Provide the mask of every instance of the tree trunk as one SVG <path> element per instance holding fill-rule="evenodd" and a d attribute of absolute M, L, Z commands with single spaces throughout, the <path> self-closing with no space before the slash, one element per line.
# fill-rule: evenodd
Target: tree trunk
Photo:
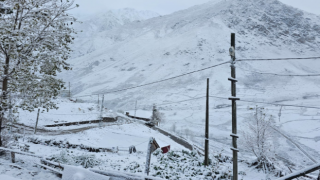
<path fill-rule="evenodd" d="M 7 106 L 4 101 L 6 101 L 7 97 L 8 80 L 8 77 L 7 77 L 9 70 L 9 64 L 10 60 L 8 55 L 7 54 L 6 59 L 4 71 L 4 76 L 5 76 L 2 83 L 2 90 L 1 105 L 2 105 L 0 109 L 0 148 L 3 144 L 2 143 L 2 138 L 1 131 L 2 123 L 4 119 L 4 112 L 6 111 L 7 107 Z"/>
<path fill-rule="evenodd" d="M 1 137 L 2 130 L 2 126 L 3 114 L 4 113 L 0 112 L 0 148 L 2 145 L 2 135 Z"/>

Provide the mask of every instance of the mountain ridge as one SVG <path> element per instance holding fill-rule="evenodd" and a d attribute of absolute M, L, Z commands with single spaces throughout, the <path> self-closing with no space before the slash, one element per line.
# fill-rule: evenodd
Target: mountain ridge
<path fill-rule="evenodd" d="M 316 28 L 320 25 L 316 23 L 319 17 L 296 9 L 283 4 L 276 0 L 269 0 L 269 4 L 263 1 L 244 0 L 240 1 L 231 0 L 229 1 L 216 1 L 194 7 L 171 14 L 138 22 L 131 22 L 114 29 L 99 33 L 98 40 L 102 41 L 101 47 L 80 57 L 71 60 L 75 68 L 74 92 L 78 95 L 104 93 L 112 90 L 125 88 L 169 77 L 210 66 L 219 62 L 228 60 L 228 49 L 230 45 L 230 33 L 234 31 L 237 35 L 236 40 L 236 52 L 238 58 L 256 57 L 285 57 L 312 56 L 318 54 L 319 39 L 320 31 Z M 193 82 L 208 77 L 229 77 L 227 70 L 218 70 L 213 74 L 206 72 L 190 76 L 189 80 L 177 80 L 173 83 L 167 82 L 162 84 L 163 88 L 171 91 L 175 89 L 182 90 Z M 274 78 L 265 78 L 257 75 L 253 76 L 240 69 L 242 84 L 239 84 L 239 88 L 251 88 L 255 93 L 266 91 L 267 86 Z M 279 67 L 275 69 L 273 63 L 262 63 L 264 68 L 273 69 L 274 72 L 282 72 L 281 66 L 293 73 L 306 73 L 315 71 L 314 67 L 298 62 L 278 62 Z M 217 92 L 223 92 L 229 88 L 229 84 L 222 79 L 216 80 Z M 258 70 L 262 65 L 242 63 L 240 68 L 247 70 Z M 145 95 L 151 96 L 154 86 L 143 88 Z M 280 31 L 289 28 L 295 30 L 290 34 L 284 34 Z M 270 89 L 273 94 L 284 97 L 282 93 L 278 94 L 276 90 Z M 283 84 L 284 87 L 292 85 L 291 80 Z M 128 94 L 135 94 L 131 89 Z M 315 39 L 307 39 L 313 35 Z M 301 37 L 294 37 L 298 33 Z M 292 14 L 298 14 L 292 18 Z M 274 23 L 269 19 L 275 19 Z M 103 72 L 108 73 L 106 77 Z"/>

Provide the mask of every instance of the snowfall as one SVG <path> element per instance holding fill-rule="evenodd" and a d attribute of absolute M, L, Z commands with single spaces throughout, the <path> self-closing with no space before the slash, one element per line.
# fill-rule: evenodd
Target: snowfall
<path fill-rule="evenodd" d="M 235 0 L 215 0 L 206 4 L 197 6 L 162 17 L 156 13 L 129 9 L 121 10 L 112 10 L 81 19 L 84 23 L 75 27 L 84 32 L 78 34 L 73 48 L 75 53 L 70 61 L 74 69 L 59 76 L 67 82 L 71 82 L 71 98 L 62 95 L 55 100 L 60 109 L 40 112 L 36 134 L 34 132 L 37 116 L 37 109 L 32 112 L 20 110 L 15 114 L 16 122 L 9 130 L 18 137 L 13 149 L 20 151 L 27 149 L 24 153 L 36 155 L 36 157 L 16 153 L 16 163 L 12 163 L 9 153 L 0 157 L 0 180 L 14 180 L 45 179 L 50 180 L 61 179 L 52 170 L 41 168 L 41 158 L 60 163 L 65 166 L 62 179 L 86 180 L 91 179 L 108 179 L 110 178 L 92 171 L 111 172 L 131 176 L 135 174 L 142 178 L 146 175 L 145 170 L 149 141 L 152 136 L 161 148 L 170 145 L 169 154 L 161 154 L 158 148 L 151 156 L 150 176 L 167 179 L 204 179 L 212 169 L 229 179 L 232 174 L 232 139 L 231 102 L 227 98 L 231 96 L 230 83 L 230 68 L 228 64 L 187 75 L 171 80 L 131 89 L 133 87 L 154 82 L 212 66 L 230 60 L 228 53 L 230 33 L 236 32 L 237 44 L 236 53 L 237 58 L 259 58 L 319 56 L 320 34 L 319 24 L 320 17 L 285 5 L 277 1 L 245 0 L 240 4 Z M 303 61 L 262 61 L 258 62 L 240 61 L 236 63 L 237 73 L 237 97 L 241 98 L 237 103 L 237 113 L 239 140 L 239 179 L 254 180 L 277 179 L 273 174 L 267 174 L 249 164 L 256 159 L 253 154 L 242 147 L 241 142 L 243 132 L 247 131 L 245 124 L 254 115 L 256 107 L 264 108 L 267 115 L 273 117 L 273 150 L 285 175 L 320 163 L 320 135 L 319 76 L 289 76 L 293 75 L 318 74 L 320 62 L 312 59 Z M 209 157 L 216 164 L 210 168 L 195 165 L 205 159 L 201 153 L 204 148 L 205 135 L 206 79 L 210 77 L 209 122 Z M 139 117 L 151 118 L 153 103 L 164 115 L 164 119 L 157 128 L 171 135 L 165 135 L 155 128 L 146 126 L 144 121 L 127 117 L 125 113 Z M 83 121 L 97 120 L 101 117 L 118 118 L 115 122 L 80 124 Z M 68 144 L 99 149 L 111 149 L 107 152 L 92 152 L 79 148 L 70 148 Z M 93 166 L 84 168 L 84 164 L 77 163 L 75 159 L 83 157 L 91 158 Z M 195 147 L 193 152 L 173 139 L 173 135 Z M 69 126 L 45 127 L 62 123 L 79 122 L 79 124 Z M 315 180 L 319 172 L 307 174 Z M 129 153 L 130 146 L 135 146 L 137 152 Z M 101 112 L 102 93 L 104 96 L 104 107 Z M 176 164 L 184 158 L 188 159 L 186 163 Z M 290 32 L 284 32 L 288 27 L 292 28 Z M 306 38 L 303 44 L 299 38 Z M 308 40 L 309 35 L 316 37 Z M 277 76 L 273 74 L 281 74 L 286 76 Z"/>

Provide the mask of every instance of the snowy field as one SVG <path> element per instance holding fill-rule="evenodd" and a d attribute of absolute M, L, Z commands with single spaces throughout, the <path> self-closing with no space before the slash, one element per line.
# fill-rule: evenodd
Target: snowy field
<path fill-rule="evenodd" d="M 92 120 L 98 120 L 100 116 L 100 107 L 95 104 L 91 103 L 75 103 L 67 99 L 58 99 L 57 102 L 59 109 L 55 110 L 49 110 L 49 112 L 41 109 L 39 117 L 38 127 L 42 127 L 46 125 L 51 125 L 64 123 L 69 122 L 76 122 Z M 19 110 L 18 119 L 18 123 L 22 123 L 25 125 L 34 127 L 36 122 L 37 114 L 37 109 L 32 112 L 27 111 Z M 102 117 L 115 117 L 117 116 L 116 112 L 110 111 L 105 108 L 102 112 Z"/>
<path fill-rule="evenodd" d="M 282 107 L 280 119 L 279 116 L 280 106 L 258 105 L 265 108 L 268 115 L 273 115 L 274 121 L 274 126 L 301 146 L 316 159 L 320 160 L 320 145 L 319 141 L 320 117 L 320 110 L 314 109 L 287 107 Z M 169 107 L 159 110 L 165 114 L 165 122 L 161 124 L 161 127 L 189 139 L 202 146 L 204 143 L 205 117 L 205 111 L 197 109 L 193 110 L 179 110 L 176 106 L 176 110 L 167 110 Z M 216 106 L 211 108 L 210 109 L 210 142 L 211 149 L 217 151 L 225 150 L 224 152 L 231 155 L 231 150 L 229 150 L 231 146 L 231 107 L 225 107 L 221 108 Z M 295 154 L 299 154 L 295 161 L 301 165 L 310 165 L 314 163 L 302 154 L 298 148 L 279 133 L 275 132 L 274 135 L 279 143 L 280 143 L 277 149 L 285 155 L 287 159 L 291 159 L 290 157 Z M 238 103 L 238 130 L 240 134 L 246 128 L 244 124 L 246 120 L 253 116 L 254 110 L 249 108 L 254 108 L 254 106 L 247 105 L 244 103 Z M 151 111 L 137 110 L 137 116 L 149 118 Z M 317 102 L 311 103 L 309 100 L 309 106 L 316 106 Z M 248 154 L 244 152 L 240 152 L 240 156 Z M 201 104 L 205 104 L 205 99 L 203 99 Z M 129 111 L 130 114 L 135 111 Z M 175 109 L 175 107 L 171 107 L 170 108 Z"/>
<path fill-rule="evenodd" d="M 41 127 L 49 132 L 39 132 L 38 135 L 33 135 L 33 131 L 28 130 L 24 137 L 19 139 L 19 145 L 23 146 L 25 144 L 30 145 L 29 151 L 41 156 L 48 157 L 60 157 L 64 154 L 76 156 L 93 154 L 102 163 L 95 167 L 101 170 L 114 170 L 119 171 L 134 172 L 143 174 L 148 139 L 153 136 L 161 147 L 169 145 L 173 151 L 187 150 L 166 136 L 145 126 L 143 122 L 127 118 L 122 114 L 108 108 L 104 115 L 117 116 L 121 116 L 127 120 L 114 123 L 106 123 L 98 124 L 48 128 Z M 279 111 L 280 107 L 270 106 L 262 106 L 267 109 L 267 113 L 274 116 L 275 127 L 296 143 L 315 159 L 320 159 L 319 153 L 318 132 L 320 125 L 319 114 L 317 109 L 312 109 L 288 107 L 283 107 L 281 111 L 281 115 L 279 120 Z M 205 99 L 200 99 L 195 102 L 191 102 L 193 109 L 185 109 L 189 102 L 184 102 L 183 106 L 174 104 L 158 107 L 159 111 L 165 114 L 165 120 L 160 124 L 160 128 L 164 129 L 171 133 L 186 139 L 193 144 L 204 147 L 204 120 L 205 114 L 201 107 L 205 103 Z M 231 120 L 230 107 L 228 107 L 228 101 L 224 103 L 215 101 L 217 102 L 211 102 L 210 115 L 210 155 L 222 154 L 226 156 L 232 157 L 231 148 Z M 63 113 L 68 114 L 79 114 L 79 108 L 82 110 L 81 115 L 70 115 L 71 118 L 65 118 L 62 122 L 72 122 L 82 120 L 94 111 L 98 112 L 96 103 L 75 103 L 65 99 L 58 99 L 60 107 L 58 111 L 48 111 L 57 115 L 47 116 L 43 112 L 38 120 L 44 125 L 54 123 L 53 118 Z M 294 163 L 297 169 L 314 164 L 295 145 L 280 134 L 275 132 L 274 135 L 278 146 L 276 150 L 279 156 L 289 163 Z M 99 148 L 119 149 L 118 153 L 105 152 L 93 153 L 77 149 L 65 149 L 58 146 L 50 146 L 43 144 L 35 144 L 27 141 L 28 138 L 38 139 L 43 141 L 51 140 Z M 263 173 L 249 167 L 245 162 L 249 162 L 255 158 L 249 153 L 244 151 L 240 151 L 239 156 L 239 172 L 246 172 L 246 175 L 241 175 L 243 179 L 251 180 L 258 176 L 262 178 L 264 177 Z M 254 111 L 250 105 L 243 103 L 238 103 L 238 121 L 240 136 L 241 140 L 241 133 L 245 120 L 252 116 Z M 30 158 L 17 154 L 18 164 L 26 169 L 21 173 L 25 173 L 36 170 L 25 166 L 22 162 L 30 163 L 39 162 L 38 158 Z M 3 174 L 22 179 L 18 174 L 18 170 L 10 167 L 9 159 L 3 161 Z M 144 110 L 146 106 L 140 105 L 144 109 L 132 110 L 124 111 L 140 117 L 150 118 L 151 114 L 151 110 Z M 29 120 L 30 117 L 36 116 L 36 112 L 24 112 L 26 116 L 21 116 L 18 123 L 27 124 L 34 121 Z M 50 180 L 57 178 L 48 172 L 44 172 L 33 176 L 37 178 L 44 176 L 48 176 Z M 139 153 L 133 154 L 129 154 L 129 147 L 134 145 Z M 314 106 L 317 102 L 308 99 L 308 106 Z M 127 170 L 134 166 L 139 163 L 142 167 L 132 170 Z M 156 157 L 152 157 L 152 164 L 156 165 L 158 162 Z M 95 110 L 86 110 L 93 107 Z"/>
<path fill-rule="evenodd" d="M 257 158 L 243 146 L 244 133 L 248 131 L 247 123 L 254 115 L 256 107 L 263 108 L 267 118 L 272 117 L 272 131 L 268 132 L 272 140 L 272 149 L 281 169 L 286 173 L 303 169 L 320 161 L 320 146 L 319 61 L 311 58 L 305 60 L 287 61 L 245 61 L 246 58 L 253 59 L 319 56 L 320 34 L 319 23 L 320 17 L 285 5 L 273 0 L 214 0 L 205 4 L 163 16 L 150 12 L 139 12 L 134 10 L 110 11 L 85 18 L 83 24 L 75 24 L 76 29 L 85 32 L 78 33 L 72 46 L 73 52 L 69 61 L 73 70 L 59 74 L 58 77 L 71 84 L 72 101 L 66 98 L 55 99 L 59 110 L 41 111 L 38 124 L 38 133 L 33 134 L 38 111 L 29 112 L 19 109 L 19 113 L 14 113 L 16 121 L 12 130 L 16 137 L 14 148 L 29 147 L 28 152 L 57 162 L 82 168 L 90 164 L 90 168 L 140 174 L 144 175 L 148 140 L 153 136 L 161 147 L 171 145 L 169 154 L 161 154 L 159 150 L 152 155 L 150 175 L 170 179 L 204 179 L 209 173 L 218 174 L 228 180 L 232 169 L 231 156 L 231 103 L 227 98 L 231 96 L 229 55 L 230 33 L 236 32 L 236 59 L 241 61 L 236 61 L 237 95 L 241 100 L 237 102 L 237 119 L 239 138 L 239 178 L 243 180 L 272 180 L 277 178 L 272 175 L 264 173 L 249 165 Z M 206 79 L 210 77 L 209 130 L 209 149 L 212 166 L 202 167 L 203 157 L 194 152 L 189 152 L 187 148 L 160 132 L 147 127 L 144 122 L 126 117 L 125 112 L 140 117 L 151 118 L 153 104 L 164 116 L 159 128 L 183 139 L 195 146 L 204 149 Z M 35 165 L 41 159 L 17 154 L 15 164 L 11 163 L 10 154 L 6 154 L 0 160 L 0 180 L 60 179 L 50 172 Z M 97 120 L 101 117 L 119 117 L 118 122 L 56 127 L 48 128 L 44 126 L 64 123 Z M 112 152 L 90 152 L 80 147 L 104 148 L 112 149 Z M 101 113 L 98 98 L 101 104 L 101 95 L 104 94 L 104 108 Z M 136 146 L 137 152 L 129 155 L 129 146 Z M 68 143 L 80 146 L 74 148 L 66 148 Z M 36 139 L 40 143 L 33 143 L 30 139 Z M 55 142 L 47 145 L 46 141 Z M 309 175 L 316 177 L 316 172 Z"/>

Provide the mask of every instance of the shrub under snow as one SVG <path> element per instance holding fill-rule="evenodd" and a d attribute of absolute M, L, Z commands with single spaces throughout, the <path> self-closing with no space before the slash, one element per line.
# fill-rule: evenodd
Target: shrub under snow
<path fill-rule="evenodd" d="M 195 180 L 202 179 L 215 180 L 230 179 L 232 170 L 227 164 L 230 164 L 230 158 L 226 157 L 219 155 L 220 156 L 215 156 L 210 160 L 211 164 L 208 166 L 203 165 L 204 158 L 195 152 L 184 151 L 180 152 L 176 151 L 171 151 L 166 154 L 162 154 L 159 149 L 152 155 L 156 156 L 158 161 L 156 165 L 154 163 L 152 166 L 153 170 L 151 172 L 153 176 L 159 177 L 167 179 L 181 179 L 188 180 L 186 179 Z M 225 162 L 226 164 L 221 164 Z"/>
<path fill-rule="evenodd" d="M 59 155 L 52 156 L 51 160 L 50 158 L 49 160 L 60 163 L 70 165 L 80 165 L 85 168 L 92 168 L 101 164 L 101 161 L 98 159 L 96 159 L 95 155 L 89 154 L 83 154 L 78 156 L 70 154 L 69 155 L 65 150 L 61 151 Z"/>

